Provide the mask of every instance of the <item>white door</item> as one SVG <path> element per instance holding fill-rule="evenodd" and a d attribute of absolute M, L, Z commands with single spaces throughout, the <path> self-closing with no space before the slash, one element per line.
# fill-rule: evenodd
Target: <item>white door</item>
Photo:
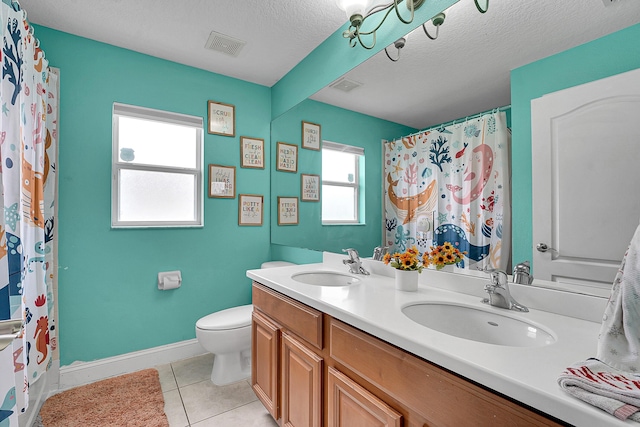
<path fill-rule="evenodd" d="M 632 236 L 640 220 L 640 69 L 549 94 L 531 101 L 532 121 L 533 252 L 534 274 L 536 278 L 558 282 L 559 287 L 584 292 L 608 296 L 615 275 Z"/>

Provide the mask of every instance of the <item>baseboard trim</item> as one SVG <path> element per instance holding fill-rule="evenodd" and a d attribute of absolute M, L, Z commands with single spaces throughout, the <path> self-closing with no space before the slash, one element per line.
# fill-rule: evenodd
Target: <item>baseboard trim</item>
<path fill-rule="evenodd" d="M 205 354 L 206 350 L 198 343 L 197 339 L 180 342 L 125 354 L 89 362 L 78 362 L 71 365 L 60 367 L 59 374 L 58 391 L 61 391 L 107 378 L 181 360 L 187 358 Z"/>

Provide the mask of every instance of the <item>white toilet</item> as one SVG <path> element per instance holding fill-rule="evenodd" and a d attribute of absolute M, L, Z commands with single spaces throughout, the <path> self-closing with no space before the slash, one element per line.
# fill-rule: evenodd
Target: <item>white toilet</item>
<path fill-rule="evenodd" d="M 225 385 L 248 378 L 251 374 L 251 315 L 254 307 L 250 304 L 219 311 L 201 318 L 196 322 L 196 337 L 203 348 L 215 355 L 211 377 L 211 381 L 217 385 Z M 280 261 L 264 262 L 260 268 L 268 268 L 295 265 L 291 263 Z"/>

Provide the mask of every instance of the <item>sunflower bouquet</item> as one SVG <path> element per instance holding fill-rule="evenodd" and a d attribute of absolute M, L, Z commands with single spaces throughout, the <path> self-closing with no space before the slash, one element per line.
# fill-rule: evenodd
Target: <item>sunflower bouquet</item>
<path fill-rule="evenodd" d="M 444 242 L 443 244 L 435 247 L 432 246 L 430 252 L 425 252 L 422 257 L 423 266 L 434 265 L 438 271 L 447 265 L 460 263 L 463 259 L 466 252 L 462 252 L 451 243 L 449 242 Z"/>
<path fill-rule="evenodd" d="M 420 254 L 415 245 L 402 253 L 397 252 L 392 254 L 388 253 L 383 257 L 384 264 L 389 265 L 394 268 L 400 270 L 421 272 L 424 267 L 423 261 L 420 257 Z"/>

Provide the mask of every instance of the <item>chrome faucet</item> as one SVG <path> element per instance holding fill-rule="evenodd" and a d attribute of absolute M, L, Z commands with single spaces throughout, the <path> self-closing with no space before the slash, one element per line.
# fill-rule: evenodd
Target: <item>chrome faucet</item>
<path fill-rule="evenodd" d="M 350 273 L 355 274 L 360 274 L 367 275 L 371 274 L 363 267 L 362 268 L 362 263 L 359 257 L 357 250 L 352 248 L 351 248 L 341 250 L 349 255 L 349 260 L 343 260 L 343 263 L 349 267 Z"/>
<path fill-rule="evenodd" d="M 388 247 L 384 246 L 379 246 L 375 248 L 374 247 L 373 258 L 374 260 L 378 261 L 382 261 L 385 254 L 387 253 Z"/>
<path fill-rule="evenodd" d="M 507 274 L 501 270 L 484 270 L 490 273 L 492 283 L 486 284 L 484 288 L 489 293 L 489 298 L 484 298 L 481 302 L 489 304 L 492 306 L 524 312 L 529 312 L 528 308 L 518 303 L 510 294 Z"/>
<path fill-rule="evenodd" d="M 530 273 L 530 265 L 529 261 L 525 261 L 518 264 L 514 267 L 513 272 L 513 283 L 529 285 L 533 282 L 533 277 Z"/>

